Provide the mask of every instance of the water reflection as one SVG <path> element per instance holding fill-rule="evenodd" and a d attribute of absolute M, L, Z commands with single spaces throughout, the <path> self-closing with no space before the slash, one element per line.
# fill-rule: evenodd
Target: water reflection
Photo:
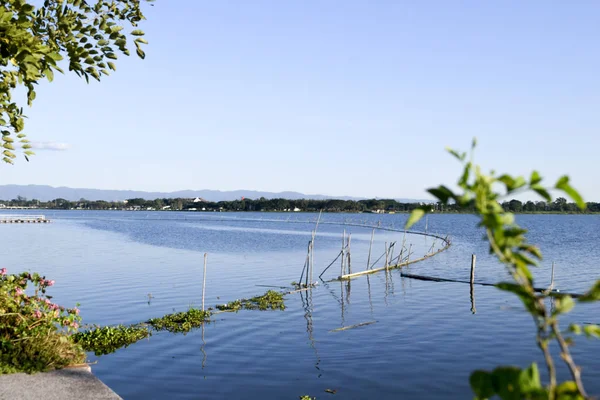
<path fill-rule="evenodd" d="M 306 321 L 306 330 L 308 334 L 308 338 L 310 343 L 310 347 L 314 350 L 316 360 L 315 364 L 315 368 L 319 371 L 318 377 L 320 378 L 322 374 L 319 365 L 321 361 L 319 353 L 315 344 L 313 328 L 313 320 L 312 316 L 313 310 L 313 300 L 312 296 L 313 289 L 311 288 L 305 291 L 299 291 L 303 309 L 304 309 L 304 317 Z"/>

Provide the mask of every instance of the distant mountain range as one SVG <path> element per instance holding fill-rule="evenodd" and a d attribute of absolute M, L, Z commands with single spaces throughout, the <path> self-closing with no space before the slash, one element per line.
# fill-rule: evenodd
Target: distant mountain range
<path fill-rule="evenodd" d="M 209 201 L 231 201 L 244 197 L 254 199 L 264 197 L 268 199 L 275 198 L 283 198 L 292 200 L 299 199 L 314 199 L 318 200 L 327 199 L 360 200 L 364 198 L 345 196 L 337 196 L 313 195 L 290 191 L 280 192 L 267 192 L 248 190 L 222 191 L 216 190 L 186 190 L 171 192 L 152 192 L 128 190 L 111 190 L 61 187 L 55 187 L 44 185 L 0 185 L 0 199 L 5 200 L 15 199 L 19 196 L 29 199 L 36 199 L 42 201 L 47 201 L 60 198 L 72 201 L 76 201 L 82 198 L 90 200 L 121 201 L 134 198 L 140 198 L 151 200 L 158 198 L 194 198 L 199 197 Z M 432 200 L 404 199 L 395 199 L 400 202 L 410 203 L 415 202 L 428 202 Z"/>

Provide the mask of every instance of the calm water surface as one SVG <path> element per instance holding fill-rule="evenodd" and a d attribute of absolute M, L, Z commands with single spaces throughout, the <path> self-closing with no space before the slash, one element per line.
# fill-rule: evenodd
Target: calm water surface
<path fill-rule="evenodd" d="M 93 372 L 125 399 L 183 398 L 198 399 L 244 398 L 297 399 L 302 393 L 327 399 L 326 389 L 336 389 L 335 399 L 401 398 L 472 399 L 468 383 L 470 371 L 502 364 L 525 366 L 533 360 L 543 361 L 534 343 L 533 323 L 514 298 L 493 288 L 476 285 L 474 303 L 470 300 L 469 285 L 418 281 L 401 277 L 399 271 L 355 279 L 348 284 L 322 282 L 310 293 L 296 293 L 286 297 L 287 310 L 270 312 L 242 311 L 217 315 L 215 321 L 187 335 L 160 333 L 110 355 L 94 357 Z M 287 286 L 299 278 L 316 214 L 130 212 L 48 211 L 52 224 L 0 225 L 0 234 L 5 250 L 1 266 L 13 272 L 30 269 L 47 275 L 57 282 L 51 293 L 58 303 L 70 306 L 80 302 L 84 323 L 106 324 L 135 323 L 201 303 L 203 253 L 209 253 L 206 300 L 210 306 L 263 293 L 270 286 Z M 555 286 L 564 291 L 581 292 L 600 276 L 600 216 L 522 215 L 517 220 L 530 230 L 529 239 L 540 246 L 546 258 L 536 273 L 537 286 L 549 285 L 551 262 L 556 262 Z M 431 215 L 427 230 L 452 237 L 451 249 L 407 269 L 411 273 L 457 279 L 469 278 L 471 254 L 478 254 L 476 281 L 495 282 L 507 279 L 506 271 L 490 257 L 473 215 Z M 315 269 L 318 275 L 339 253 L 343 229 L 352 234 L 352 270 L 364 270 L 372 229 L 338 225 L 350 222 L 402 227 L 407 215 L 323 214 L 315 247 Z M 588 392 L 600 396 L 600 343 L 579 338 L 573 352 L 581 365 Z M 562 322 L 600 322 L 599 305 L 580 306 Z M 416 258 L 441 245 L 441 241 L 417 235 L 406 235 Z M 403 233 L 376 231 L 372 261 L 382 254 L 385 242 L 402 242 Z M 339 332 L 331 332 L 334 328 L 376 320 L 375 324 Z M 340 274 L 338 262 L 323 277 L 326 281 Z M 425 230 L 424 221 L 414 229 Z"/>

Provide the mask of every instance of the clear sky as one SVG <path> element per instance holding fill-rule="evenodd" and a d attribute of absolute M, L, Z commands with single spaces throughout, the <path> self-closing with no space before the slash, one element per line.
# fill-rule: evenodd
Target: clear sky
<path fill-rule="evenodd" d="M 477 158 L 487 169 L 528 174 L 534 167 L 553 180 L 563 173 L 570 173 L 573 185 L 590 201 L 600 201 L 597 161 L 600 156 L 600 2 L 596 1 L 368 1 L 245 1 L 157 0 L 154 7 L 146 7 L 147 20 L 142 27 L 150 41 L 145 62 L 133 57 L 120 57 L 115 74 L 101 82 L 88 84 L 72 75 L 57 77 L 53 84 L 41 84 L 34 107 L 28 109 L 27 134 L 42 147 L 29 164 L 20 158 L 15 166 L 3 166 L 2 183 L 161 191 L 185 189 L 250 189 L 270 191 L 292 190 L 313 194 L 423 198 L 425 187 L 457 181 L 460 166 L 443 151 L 445 146 L 467 149 L 474 135 L 479 139 Z"/>

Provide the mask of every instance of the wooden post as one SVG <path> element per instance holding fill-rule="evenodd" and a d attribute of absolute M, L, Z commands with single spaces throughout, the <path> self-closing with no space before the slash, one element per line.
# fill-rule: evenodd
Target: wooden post
<path fill-rule="evenodd" d="M 476 255 L 474 254 L 472 254 L 471 267 L 471 273 L 470 282 L 472 286 L 474 284 L 475 274 L 476 259 Z"/>
<path fill-rule="evenodd" d="M 372 232 L 370 243 L 370 245 L 368 255 L 367 266 L 367 270 L 371 268 L 370 267 L 371 253 L 374 236 L 375 229 L 373 229 Z"/>
<path fill-rule="evenodd" d="M 202 311 L 206 310 L 205 309 L 205 292 L 206 280 L 207 260 L 207 253 L 205 253 L 204 256 L 204 265 L 203 280 L 202 299 Z"/>

